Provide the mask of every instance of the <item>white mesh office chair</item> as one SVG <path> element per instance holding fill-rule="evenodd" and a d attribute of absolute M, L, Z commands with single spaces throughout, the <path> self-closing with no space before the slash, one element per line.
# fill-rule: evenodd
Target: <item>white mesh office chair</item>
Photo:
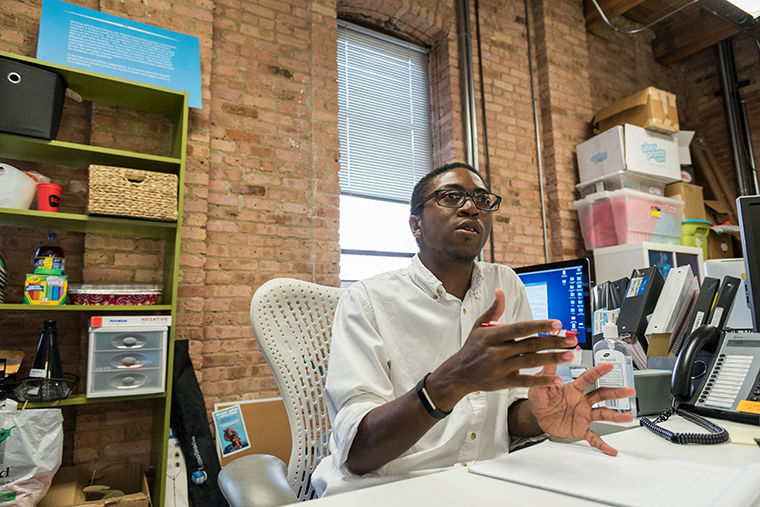
<path fill-rule="evenodd" d="M 255 292 L 251 302 L 250 315 L 255 337 L 276 381 L 286 408 L 291 430 L 292 448 L 288 467 L 275 456 L 250 455 L 235 460 L 223 468 L 219 476 L 220 488 L 232 507 L 275 506 L 313 498 L 316 494 L 311 486 L 311 473 L 322 458 L 328 454 L 328 440 L 331 427 L 324 401 L 324 390 L 333 318 L 337 304 L 343 290 L 294 279 L 281 278 L 268 281 Z"/>

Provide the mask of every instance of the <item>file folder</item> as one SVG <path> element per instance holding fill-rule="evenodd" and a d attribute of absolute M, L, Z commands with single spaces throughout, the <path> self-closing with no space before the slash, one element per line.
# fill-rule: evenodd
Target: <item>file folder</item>
<path fill-rule="evenodd" d="M 618 333 L 621 339 L 629 343 L 632 348 L 634 362 L 637 368 L 642 369 L 646 368 L 646 354 L 647 346 L 645 342 L 645 332 L 648 324 L 647 317 L 653 312 L 664 283 L 663 278 L 657 265 L 643 268 L 638 268 L 633 270 L 621 307 L 618 322 Z"/>
<path fill-rule="evenodd" d="M 603 310 L 611 310 L 620 308 L 629 280 L 626 276 L 618 280 L 605 282 L 599 284 L 593 288 L 593 294 L 592 311 Z"/>

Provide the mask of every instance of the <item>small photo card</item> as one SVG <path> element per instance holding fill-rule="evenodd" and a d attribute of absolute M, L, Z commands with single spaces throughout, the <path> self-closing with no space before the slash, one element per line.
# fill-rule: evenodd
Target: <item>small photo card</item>
<path fill-rule="evenodd" d="M 225 457 L 250 448 L 250 442 L 246 430 L 239 404 L 230 407 L 213 412 L 212 415 L 216 430 L 216 438 L 221 450 L 221 456 Z"/>

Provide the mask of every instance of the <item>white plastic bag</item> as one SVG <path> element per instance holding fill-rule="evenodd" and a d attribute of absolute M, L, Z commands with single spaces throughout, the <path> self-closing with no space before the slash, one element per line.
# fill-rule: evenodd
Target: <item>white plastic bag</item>
<path fill-rule="evenodd" d="M 25 409 L 27 410 L 0 411 L 0 505 L 10 505 L 22 507 L 32 507 L 44 497 L 62 460 L 63 439 L 62 414 L 60 409 Z"/>

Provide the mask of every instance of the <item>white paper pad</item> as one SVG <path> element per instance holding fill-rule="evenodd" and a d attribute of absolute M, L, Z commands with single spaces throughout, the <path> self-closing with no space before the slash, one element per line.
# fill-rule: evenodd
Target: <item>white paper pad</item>
<path fill-rule="evenodd" d="M 668 459 L 652 458 L 626 453 L 611 457 L 589 447 L 548 441 L 492 460 L 473 464 L 468 468 L 470 472 L 605 503 L 629 506 L 678 505 L 701 506 L 744 506 L 753 504 L 760 495 L 760 462 L 744 468 L 717 466 Z"/>

